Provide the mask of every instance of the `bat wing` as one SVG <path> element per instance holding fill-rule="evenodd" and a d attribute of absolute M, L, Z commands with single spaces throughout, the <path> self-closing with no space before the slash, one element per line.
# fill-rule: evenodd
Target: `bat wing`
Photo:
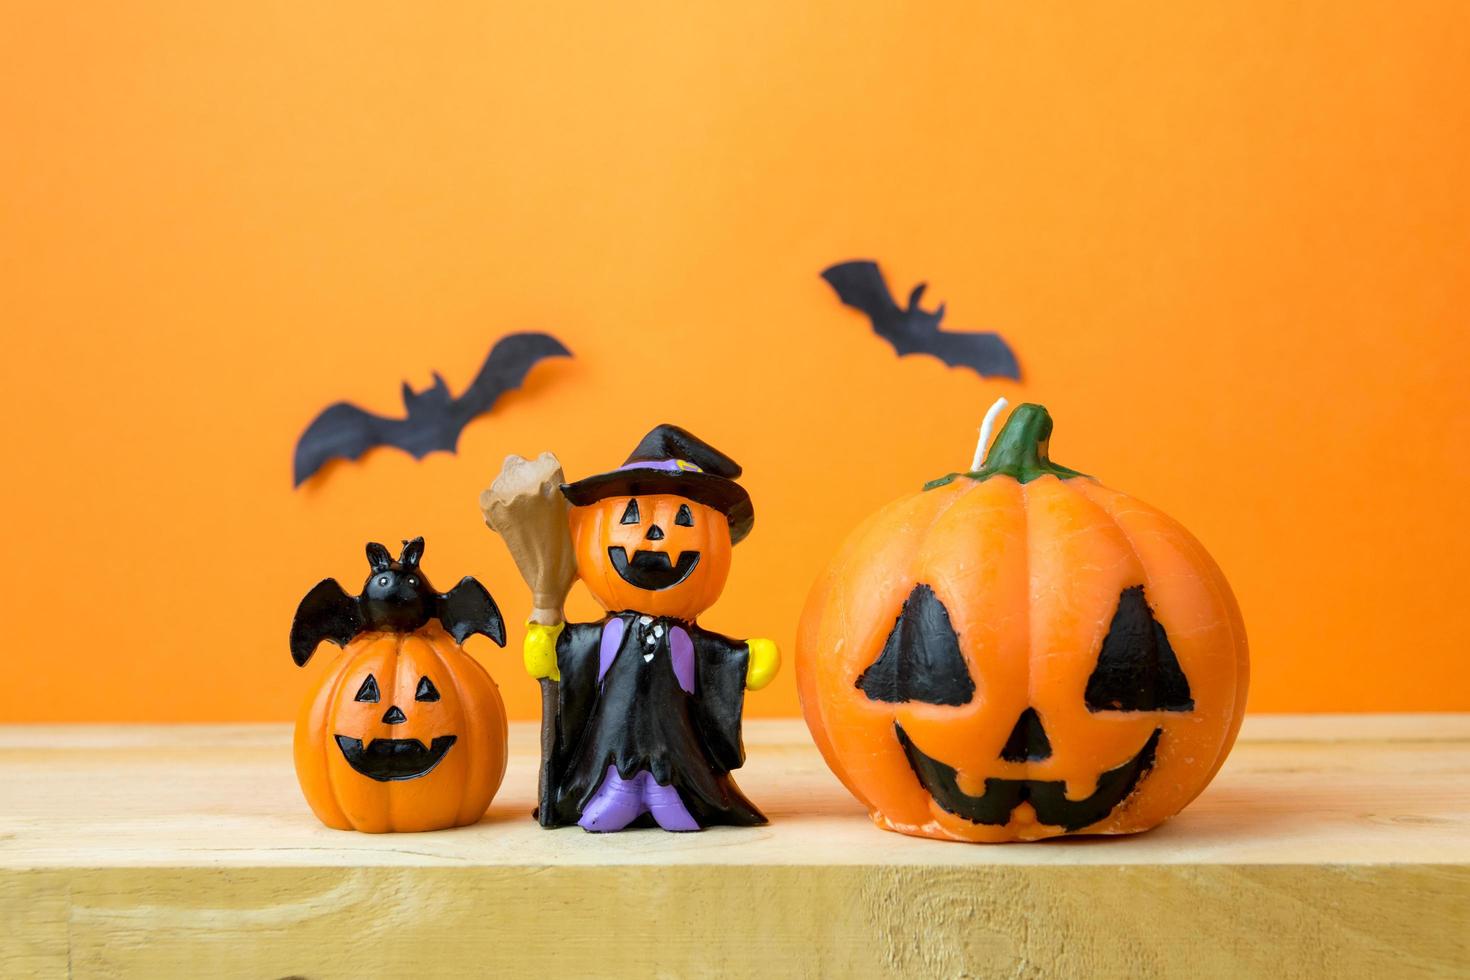
<path fill-rule="evenodd" d="M 467 576 L 447 593 L 439 597 L 438 610 L 441 626 L 462 644 L 468 637 L 477 633 L 487 636 L 498 645 L 504 647 L 506 638 L 503 619 L 491 594 L 475 578 Z"/>
<path fill-rule="evenodd" d="M 894 300 L 877 264 L 869 260 L 857 260 L 835 264 L 820 273 L 837 294 L 843 304 L 867 314 L 880 333 L 890 327 L 903 313 Z"/>
<path fill-rule="evenodd" d="M 335 579 L 328 578 L 317 584 L 300 603 L 293 620 L 290 636 L 290 646 L 293 659 L 298 666 L 305 666 L 322 640 L 329 640 L 343 647 L 361 631 L 363 625 L 356 598 L 345 593 Z"/>
<path fill-rule="evenodd" d="M 1005 340 L 995 333 L 946 332 L 939 327 L 945 312 L 943 305 L 931 312 L 921 308 L 920 299 L 925 287 L 921 284 L 912 291 L 908 309 L 897 306 L 877 264 L 869 260 L 856 260 L 836 264 L 823 271 L 822 277 L 832 286 L 843 303 L 867 314 L 876 333 L 889 342 L 900 356 L 921 353 L 933 355 L 948 365 L 970 367 L 983 377 L 1006 377 L 1020 380 L 1020 370 L 1015 355 Z"/>
<path fill-rule="evenodd" d="M 545 333 L 517 333 L 504 336 L 494 345 L 477 375 L 465 391 L 455 402 L 455 416 L 458 428 L 491 409 L 500 396 L 521 386 L 532 367 L 544 358 L 556 356 L 571 356 L 571 352 L 557 339 Z"/>
<path fill-rule="evenodd" d="M 293 471 L 294 485 L 298 487 L 329 461 L 336 458 L 356 460 L 370 449 L 380 445 L 388 445 L 409 449 L 404 443 L 406 421 L 378 416 L 350 403 L 340 401 L 321 412 L 310 424 L 298 440 L 295 450 Z"/>
<path fill-rule="evenodd" d="M 911 338 L 914 351 L 931 354 L 950 366 L 969 367 L 983 377 L 1003 377 L 1020 380 L 1020 368 L 1014 353 L 1007 342 L 998 334 L 991 332 L 951 332 L 939 330 L 927 336 L 917 335 Z"/>

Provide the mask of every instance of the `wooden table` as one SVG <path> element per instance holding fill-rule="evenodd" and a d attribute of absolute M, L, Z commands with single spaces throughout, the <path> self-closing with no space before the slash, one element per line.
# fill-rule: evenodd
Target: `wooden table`
<path fill-rule="evenodd" d="M 529 820 L 536 771 L 534 730 L 513 725 L 511 771 L 487 819 L 475 827 L 430 834 L 373 836 L 327 830 L 316 822 L 297 793 L 285 726 L 0 727 L 0 976 L 399 977 L 458 975 L 563 977 L 588 974 L 782 976 L 1465 976 L 1470 970 L 1470 715 L 1251 717 L 1229 763 L 1202 799 L 1165 827 L 1137 837 L 994 846 L 931 842 L 877 831 L 825 768 L 799 722 L 751 723 L 746 734 L 751 757 L 738 781 L 773 819 L 767 828 L 671 835 L 649 830 L 597 838 L 577 830 L 542 831 Z"/>

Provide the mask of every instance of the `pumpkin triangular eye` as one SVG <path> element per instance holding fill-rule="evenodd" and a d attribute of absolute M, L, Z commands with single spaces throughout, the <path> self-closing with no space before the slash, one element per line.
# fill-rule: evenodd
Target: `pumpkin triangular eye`
<path fill-rule="evenodd" d="M 1097 664 L 1088 681 L 1085 693 L 1085 703 L 1090 711 L 1191 711 L 1194 707 L 1190 687 L 1162 625 L 1155 619 L 1146 599 L 1142 585 L 1124 589 L 1101 650 Z"/>
<path fill-rule="evenodd" d="M 870 700 L 893 703 L 912 701 L 953 706 L 966 704 L 973 698 L 975 686 L 959 648 L 957 637 L 944 604 L 929 586 L 917 584 L 905 602 L 879 656 L 859 677 L 856 684 Z"/>
<path fill-rule="evenodd" d="M 360 687 L 353 700 L 361 702 L 377 703 L 380 699 L 380 692 L 376 681 L 373 675 L 369 674 Z"/>
<path fill-rule="evenodd" d="M 427 676 L 423 676 L 418 683 L 415 694 L 415 700 L 421 702 L 435 702 L 440 700 L 440 695 L 436 688 Z"/>
<path fill-rule="evenodd" d="M 620 524 L 638 524 L 641 519 L 637 498 L 630 500 L 620 520 Z"/>
<path fill-rule="evenodd" d="M 677 512 L 674 525 L 686 527 L 693 527 L 694 523 L 692 513 L 687 504 L 681 504 Z"/>

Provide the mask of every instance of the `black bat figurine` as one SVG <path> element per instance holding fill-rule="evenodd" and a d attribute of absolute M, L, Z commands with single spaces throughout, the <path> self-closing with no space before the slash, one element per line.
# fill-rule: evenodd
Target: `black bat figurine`
<path fill-rule="evenodd" d="M 418 393 L 406 383 L 401 387 L 407 418 L 389 418 L 376 415 L 348 402 L 337 402 L 320 413 L 309 425 L 296 444 L 294 462 L 294 484 L 298 487 L 333 458 L 357 459 L 371 448 L 383 445 L 394 446 L 421 458 L 436 450 L 455 452 L 460 433 L 468 422 L 491 409 L 501 395 L 520 386 L 532 367 L 546 357 L 571 356 L 570 351 L 552 336 L 542 333 L 515 333 L 499 339 L 490 352 L 476 377 L 461 396 L 453 398 L 443 378 L 436 371 L 432 387 Z"/>
<path fill-rule="evenodd" d="M 968 367 L 983 377 L 1004 377 L 1020 380 L 1020 368 L 1014 353 L 1003 338 L 992 332 L 958 332 L 942 330 L 940 325 L 946 309 L 943 304 L 931 312 L 921 308 L 919 303 L 927 284 L 919 283 L 911 292 L 906 310 L 897 305 L 877 264 L 867 259 L 836 264 L 823 271 L 822 276 L 834 289 L 842 303 L 868 315 L 875 332 L 893 346 L 898 355 L 927 354 L 937 357 L 947 365 Z"/>
<path fill-rule="evenodd" d="M 477 579 L 467 576 L 446 594 L 436 593 L 419 567 L 425 542 L 421 536 L 405 543 L 397 562 L 382 544 L 370 543 L 365 547 L 371 571 L 359 596 L 348 595 L 334 578 L 321 581 L 302 599 L 294 618 L 290 635 L 290 651 L 297 666 L 304 666 L 324 639 L 343 647 L 362 632 L 377 631 L 405 633 L 416 631 L 435 618 L 459 644 L 472 634 L 484 634 L 503 648 L 506 639 L 503 620 L 493 597 Z"/>

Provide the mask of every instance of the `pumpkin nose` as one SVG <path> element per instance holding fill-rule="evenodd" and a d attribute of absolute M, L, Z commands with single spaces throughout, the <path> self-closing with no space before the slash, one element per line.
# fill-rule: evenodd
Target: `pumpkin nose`
<path fill-rule="evenodd" d="M 388 724 L 399 724 L 407 721 L 406 716 L 397 705 L 392 705 L 385 713 L 382 718 L 382 722 Z"/>
<path fill-rule="evenodd" d="M 1028 707 L 1018 718 L 1001 752 L 1001 759 L 1010 762 L 1040 761 L 1049 758 L 1052 753 L 1050 743 L 1038 713 L 1033 707 Z"/>
<path fill-rule="evenodd" d="M 645 536 L 649 540 L 657 541 L 665 538 L 665 532 L 656 523 L 650 526 Z"/>

